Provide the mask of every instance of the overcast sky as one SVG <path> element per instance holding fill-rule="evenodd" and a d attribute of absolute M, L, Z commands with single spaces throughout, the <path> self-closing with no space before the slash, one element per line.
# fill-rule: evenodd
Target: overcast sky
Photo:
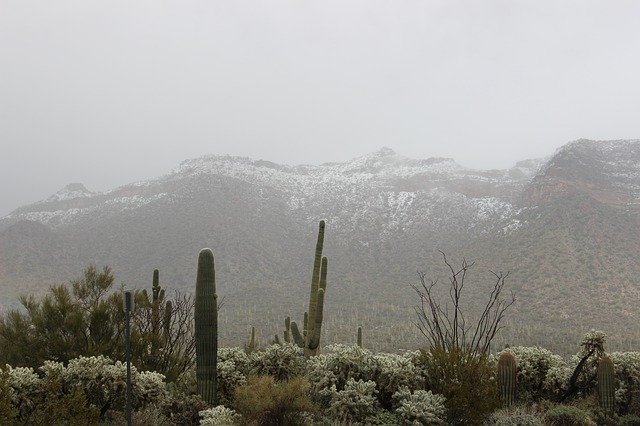
<path fill-rule="evenodd" d="M 520 159 L 547 156 L 564 143 L 578 138 L 611 139 L 640 137 L 640 1 L 451 1 L 350 1 L 239 1 L 178 1 L 0 0 L 0 215 L 48 196 L 70 182 L 83 182 L 90 190 L 102 190 L 163 174 L 185 159 L 207 154 L 233 154 L 291 164 L 347 160 L 387 146 L 408 157 L 451 156 L 464 166 L 479 168 L 507 168 Z"/>

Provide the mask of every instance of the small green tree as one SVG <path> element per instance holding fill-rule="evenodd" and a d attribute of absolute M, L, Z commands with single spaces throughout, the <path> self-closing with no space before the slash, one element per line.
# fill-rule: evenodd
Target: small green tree
<path fill-rule="evenodd" d="M 40 301 L 32 296 L 22 296 L 20 300 L 23 310 L 11 310 L 5 317 L 0 319 L 0 343 L 6 348 L 2 353 L 2 362 L 17 366 L 37 367 L 47 360 L 64 362 L 82 355 L 115 354 L 121 347 L 121 342 L 123 319 L 121 296 L 118 292 L 109 294 L 114 280 L 110 267 L 106 267 L 100 272 L 93 265 L 84 270 L 83 278 L 71 281 L 71 289 L 64 285 L 54 285 Z"/>
<path fill-rule="evenodd" d="M 0 319 L 0 344 L 4 348 L 0 353 L 0 366 L 5 364 L 37 368 L 47 360 L 65 363 L 80 356 L 91 356 L 104 355 L 116 360 L 124 358 L 124 329 L 123 292 L 113 289 L 114 277 L 109 266 L 99 270 L 93 264 L 84 270 L 82 277 L 71 281 L 69 285 L 53 285 L 42 299 L 24 296 L 19 299 L 23 308 L 11 310 Z M 195 346 L 193 336 L 193 299 L 189 296 L 176 292 L 171 304 L 171 315 L 162 315 L 158 320 L 151 304 L 146 305 L 141 303 L 132 318 L 132 363 L 142 370 L 156 371 L 165 375 L 170 382 L 192 365 Z M 142 299 L 142 291 L 136 291 L 137 300 Z M 162 332 L 159 344 L 158 323 Z"/>

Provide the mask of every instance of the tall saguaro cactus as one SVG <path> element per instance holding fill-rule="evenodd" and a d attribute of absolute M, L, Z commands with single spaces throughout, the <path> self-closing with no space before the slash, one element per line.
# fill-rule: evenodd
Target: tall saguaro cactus
<path fill-rule="evenodd" d="M 301 334 L 299 329 L 295 321 L 290 322 L 291 332 L 291 336 L 296 344 L 304 349 L 304 354 L 308 357 L 318 354 L 323 317 L 324 296 L 326 291 L 328 262 L 326 257 L 322 257 L 324 239 L 325 221 L 321 220 L 319 224 L 318 236 L 316 246 L 312 276 L 311 288 L 308 311 L 305 312 L 303 333 Z M 285 332 L 285 336 L 289 333 Z"/>
<path fill-rule="evenodd" d="M 197 389 L 201 398 L 212 406 L 216 405 L 217 352 L 218 340 L 218 311 L 215 278 L 214 256 L 210 249 L 204 248 L 199 253 L 196 284 L 195 309 L 196 367 Z"/>
<path fill-rule="evenodd" d="M 599 359 L 597 369 L 598 402 L 600 406 L 606 414 L 610 417 L 614 416 L 615 406 L 615 380 L 614 365 L 612 360 L 608 356 L 604 355 Z"/>
<path fill-rule="evenodd" d="M 515 402 L 516 379 L 517 369 L 516 357 L 510 352 L 504 352 L 499 356 L 497 370 L 497 378 L 501 400 L 504 406 L 512 406 Z"/>

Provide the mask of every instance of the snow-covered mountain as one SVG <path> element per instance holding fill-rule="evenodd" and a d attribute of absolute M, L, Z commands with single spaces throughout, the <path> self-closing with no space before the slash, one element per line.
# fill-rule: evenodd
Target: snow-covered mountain
<path fill-rule="evenodd" d="M 271 321 L 276 333 L 278 316 L 302 314 L 318 219 L 327 219 L 326 251 L 330 261 L 329 312 L 339 331 L 338 313 L 347 308 L 350 322 L 369 322 L 377 328 L 389 317 L 404 331 L 383 344 L 382 330 L 372 336 L 378 345 L 400 345 L 408 336 L 406 309 L 415 299 L 408 284 L 416 282 L 415 271 L 423 268 L 435 275 L 441 273 L 438 248 L 456 256 L 478 259 L 478 279 L 486 283 L 470 289 L 470 296 L 479 296 L 487 284 L 486 268 L 509 270 L 521 300 L 517 313 L 528 318 L 549 314 L 549 325 L 561 318 L 572 319 L 571 304 L 589 295 L 582 308 L 617 298 L 598 293 L 615 269 L 617 290 L 637 294 L 636 242 L 640 196 L 640 141 L 577 141 L 568 144 L 546 159 L 521 161 L 508 170 L 471 170 L 447 158 L 409 159 L 387 148 L 347 162 L 292 166 L 241 157 L 207 156 L 182 162 L 178 167 L 158 179 L 130 184 L 104 193 L 92 193 L 80 184 L 72 184 L 45 200 L 18 209 L 0 220 L 0 293 L 7 304 L 23 291 L 41 291 L 53 282 L 68 281 L 90 263 L 111 265 L 127 286 L 147 286 L 152 269 L 159 268 L 167 285 L 190 291 L 194 283 L 196 252 L 205 245 L 214 249 L 220 293 L 227 296 L 229 317 L 245 324 Z M 606 323 L 611 319 L 606 312 L 589 318 Z M 369 319 L 372 306 L 381 314 Z M 628 320 L 637 319 L 627 306 Z"/>

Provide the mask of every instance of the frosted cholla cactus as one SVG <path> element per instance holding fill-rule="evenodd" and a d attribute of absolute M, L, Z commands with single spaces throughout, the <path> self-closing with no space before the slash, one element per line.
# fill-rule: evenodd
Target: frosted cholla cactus
<path fill-rule="evenodd" d="M 376 375 L 379 370 L 378 362 L 369 350 L 361 348 L 356 345 L 352 346 L 337 344 L 335 345 L 330 345 L 324 348 L 324 353 L 308 359 L 308 376 L 312 386 L 312 390 L 316 395 L 325 396 L 329 395 L 331 387 L 334 386 L 339 390 L 343 389 L 349 379 L 364 380 L 375 380 Z"/>
<path fill-rule="evenodd" d="M 241 373 L 246 376 L 250 373 L 251 365 L 251 360 L 247 354 L 241 349 L 237 347 L 225 347 L 223 348 L 218 348 L 218 362 L 223 362 L 227 361 L 233 364 L 237 370 Z"/>
<path fill-rule="evenodd" d="M 200 425 L 203 426 L 230 426 L 240 422 L 241 416 L 233 410 L 219 404 L 218 406 L 199 412 L 201 418 Z"/>
<path fill-rule="evenodd" d="M 391 398 L 394 393 L 401 387 L 407 387 L 411 389 L 416 389 L 421 386 L 422 379 L 420 371 L 414 362 L 415 352 L 408 352 L 402 355 L 392 354 L 377 354 L 373 357 L 377 370 L 372 378 L 377 384 L 377 388 L 379 392 L 379 398 L 382 402 Z"/>
<path fill-rule="evenodd" d="M 637 402 L 638 395 L 640 395 L 640 352 L 613 352 L 610 356 L 613 361 L 615 366 L 616 386 L 615 396 L 616 398 L 616 406 L 619 411 L 624 412 L 628 409 L 629 405 L 635 400 Z"/>
<path fill-rule="evenodd" d="M 587 354 L 592 350 L 594 350 L 594 354 L 598 357 L 604 353 L 604 345 L 606 341 L 606 334 L 603 332 L 598 330 L 592 329 L 584 335 L 581 344 L 582 349 L 579 355 L 583 356 Z"/>
<path fill-rule="evenodd" d="M 377 394 L 376 383 L 372 381 L 368 381 L 349 379 L 345 385 L 343 390 L 338 391 L 335 385 L 331 388 L 331 400 L 329 408 L 329 412 L 336 418 L 342 421 L 355 422 L 363 421 L 366 417 L 375 413 L 378 407 L 376 395 Z"/>
<path fill-rule="evenodd" d="M 564 371 L 566 364 L 560 356 L 554 354 L 548 350 L 537 346 L 532 347 L 516 346 L 505 350 L 500 353 L 509 352 L 513 354 L 517 361 L 518 370 L 517 375 L 517 395 L 520 400 L 538 400 L 550 393 L 555 395 L 555 388 L 549 388 L 548 385 L 554 383 L 553 387 L 561 383 L 557 382 L 559 372 Z M 554 376 L 547 381 L 547 375 L 550 370 L 554 370 Z"/>
<path fill-rule="evenodd" d="M 307 361 L 303 356 L 303 350 L 294 344 L 286 343 L 282 345 L 272 345 L 268 347 L 263 351 L 254 352 L 250 354 L 251 368 L 251 373 L 259 375 L 268 375 L 272 376 L 277 380 L 286 380 L 295 376 L 302 375 L 306 372 Z"/>
<path fill-rule="evenodd" d="M 70 360 L 67 368 L 61 368 L 59 363 L 46 363 L 42 368 L 46 375 L 53 374 L 59 374 L 66 386 L 73 389 L 80 389 L 85 393 L 88 402 L 99 407 L 111 406 L 115 409 L 124 406 L 126 387 L 126 364 L 119 361 L 114 362 L 103 356 L 95 357 L 81 357 Z M 138 407 L 162 401 L 167 397 L 167 393 L 163 375 L 155 372 L 138 372 L 136 368 L 131 366 L 134 406 Z"/>
<path fill-rule="evenodd" d="M 564 392 L 568 385 L 569 380 L 574 370 L 566 365 L 552 367 L 548 370 L 542 387 L 544 394 L 554 399 L 560 397 Z"/>
<path fill-rule="evenodd" d="M 218 391 L 217 395 L 218 403 L 223 404 L 230 404 L 233 398 L 233 390 L 237 387 L 245 384 L 247 377 L 250 373 L 251 367 L 251 360 L 244 351 L 236 347 L 218 348 L 217 383 Z"/>
<path fill-rule="evenodd" d="M 24 406 L 28 407 L 31 402 L 31 397 L 38 389 L 41 385 L 42 381 L 32 368 L 22 367 L 13 368 L 7 364 L 3 370 L 2 368 L 2 373 L 7 375 L 7 380 L 12 403 L 15 406 Z"/>
<path fill-rule="evenodd" d="M 444 404 L 446 400 L 444 396 L 432 393 L 431 391 L 419 390 L 411 392 L 407 386 L 401 388 L 393 395 L 393 399 L 397 407 L 395 411 L 403 420 L 406 424 L 417 425 L 442 425 L 446 416 L 446 409 Z"/>
<path fill-rule="evenodd" d="M 230 359 L 225 361 L 218 361 L 217 368 L 218 381 L 217 382 L 218 390 L 217 397 L 219 403 L 226 404 L 224 403 L 230 404 L 233 398 L 233 393 L 234 389 L 245 384 L 246 384 L 247 378 L 236 366 Z"/>

